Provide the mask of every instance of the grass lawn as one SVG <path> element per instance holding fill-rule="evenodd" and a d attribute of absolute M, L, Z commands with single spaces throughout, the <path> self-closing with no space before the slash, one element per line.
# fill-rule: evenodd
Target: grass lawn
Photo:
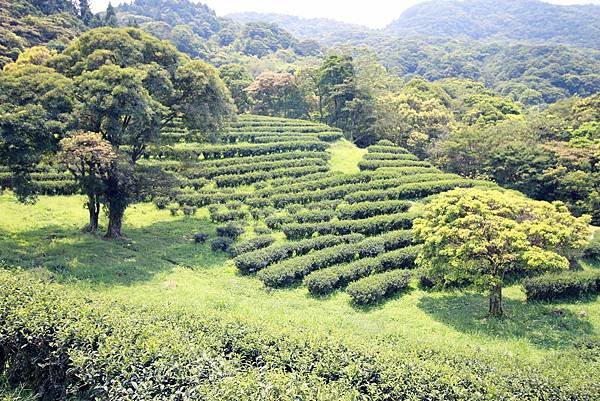
<path fill-rule="evenodd" d="M 560 356 L 560 351 L 585 338 L 598 336 L 600 329 L 600 301 L 592 299 L 573 303 L 527 304 L 519 286 L 507 288 L 505 294 L 509 318 L 501 321 L 485 318 L 486 300 L 482 295 L 467 293 L 429 293 L 416 289 L 378 306 L 365 309 L 355 308 L 349 302 L 347 294 L 340 292 L 326 298 L 313 298 L 304 287 L 269 291 L 257 278 L 239 275 L 226 254 L 212 252 L 207 245 L 196 245 L 191 238 L 196 231 L 215 232 L 205 210 L 200 210 L 195 217 L 172 217 L 168 211 L 159 211 L 151 204 L 139 204 L 127 210 L 125 232 L 130 240 L 122 242 L 108 241 L 80 231 L 86 216 L 81 197 L 41 197 L 35 205 L 21 205 L 11 195 L 0 196 L 0 263 L 9 266 L 20 266 L 43 278 L 49 278 L 85 291 L 100 292 L 114 298 L 143 305 L 168 303 L 195 310 L 213 310 L 274 330 L 306 330 L 392 345 L 399 341 L 408 345 L 417 343 L 436 349 L 496 353 L 533 362 Z M 587 268 L 599 268 L 588 264 Z"/>

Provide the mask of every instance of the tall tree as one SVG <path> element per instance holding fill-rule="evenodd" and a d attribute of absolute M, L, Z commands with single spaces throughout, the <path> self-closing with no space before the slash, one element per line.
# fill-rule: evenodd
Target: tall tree
<path fill-rule="evenodd" d="M 98 197 L 108 207 L 109 225 L 107 236 L 120 238 L 123 216 L 128 205 L 138 200 L 152 188 L 163 189 L 170 180 L 167 175 L 136 165 L 150 144 L 159 143 L 161 126 L 179 116 L 187 127 L 213 133 L 218 132 L 230 119 L 234 109 L 227 89 L 219 77 L 215 68 L 201 61 L 191 61 L 171 45 L 134 28 L 100 28 L 87 32 L 72 43 L 63 53 L 47 62 L 55 68 L 28 66 L 6 72 L 11 79 L 0 80 L 8 105 L 2 107 L 29 107 L 11 114 L 4 122 L 0 121 L 0 151 L 9 155 L 16 145 L 20 152 L 13 152 L 11 165 L 26 171 L 36 164 L 44 154 L 55 152 L 59 141 L 69 130 L 76 129 L 97 133 L 112 146 L 115 155 L 106 174 L 102 175 L 104 192 Z M 18 132 L 28 126 L 35 140 L 30 141 Z M 70 143 L 70 153 L 74 145 L 88 146 L 84 140 Z M 24 173 L 22 181 L 28 182 Z M 31 70 L 32 76 L 24 73 Z"/>
<path fill-rule="evenodd" d="M 252 100 L 252 109 L 255 113 L 264 115 L 285 117 L 292 118 L 304 118 L 308 116 L 308 105 L 292 74 L 286 73 L 281 73 L 265 72 L 258 76 L 254 82 L 245 89 Z"/>
<path fill-rule="evenodd" d="M 229 89 L 239 113 L 244 113 L 249 110 L 251 101 L 246 90 L 245 89 L 252 84 L 253 80 L 251 75 L 243 65 L 237 64 L 228 64 L 220 67 L 219 72 L 221 78 Z"/>
<path fill-rule="evenodd" d="M 104 25 L 111 27 L 117 27 L 118 25 L 118 21 L 114 7 L 113 7 L 111 2 L 109 2 L 105 13 L 104 20 Z"/>

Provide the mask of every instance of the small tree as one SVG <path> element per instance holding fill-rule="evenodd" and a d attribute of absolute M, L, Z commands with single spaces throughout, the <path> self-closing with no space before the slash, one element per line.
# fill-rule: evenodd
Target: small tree
<path fill-rule="evenodd" d="M 414 228 L 417 239 L 424 242 L 423 252 L 417 259 L 417 264 L 426 269 L 428 276 L 439 286 L 467 283 L 489 292 L 489 316 L 503 317 L 502 288 L 506 276 L 515 273 L 541 273 L 546 271 L 567 269 L 583 248 L 589 235 L 589 217 L 574 218 L 562 203 L 550 203 L 531 200 L 516 192 L 484 189 L 458 189 L 436 196 L 425 208 L 424 215 L 415 221 Z"/>
<path fill-rule="evenodd" d="M 87 228 L 91 233 L 97 231 L 101 202 L 101 197 L 105 187 L 105 183 L 108 178 L 111 167 L 116 160 L 117 156 L 110 142 L 103 139 L 101 133 L 85 132 L 79 132 L 60 140 L 60 151 L 57 157 L 73 175 L 80 184 L 83 191 L 88 196 L 87 207 L 89 214 L 89 224 Z"/>

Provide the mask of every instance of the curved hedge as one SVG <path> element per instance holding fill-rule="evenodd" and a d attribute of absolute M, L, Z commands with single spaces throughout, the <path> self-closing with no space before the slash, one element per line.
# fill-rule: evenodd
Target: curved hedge
<path fill-rule="evenodd" d="M 411 231 L 406 231 L 403 238 L 404 242 L 401 248 L 373 257 L 368 257 L 346 264 L 337 265 L 313 272 L 305 278 L 304 283 L 307 287 L 310 293 L 314 295 L 325 295 L 345 286 L 354 281 L 374 273 L 397 269 L 412 269 L 416 258 L 421 250 L 421 246 L 409 246 L 413 238 Z"/>
<path fill-rule="evenodd" d="M 339 220 L 320 223 L 294 223 L 284 224 L 282 230 L 288 239 L 293 240 L 309 237 L 315 234 L 323 235 L 328 234 L 332 234 L 343 235 L 353 233 L 358 233 L 366 235 L 376 235 L 387 231 L 412 228 L 412 221 L 417 217 L 417 213 L 403 212 L 394 214 L 382 215 L 364 219 L 348 220 Z"/>
<path fill-rule="evenodd" d="M 453 179 L 449 180 L 407 183 L 395 188 L 383 190 L 375 190 L 359 191 L 345 196 L 344 200 L 349 203 L 354 203 L 372 201 L 397 200 L 421 198 L 460 187 L 489 186 L 494 186 L 494 184 L 488 181 L 475 180 L 469 179 Z"/>
<path fill-rule="evenodd" d="M 359 170 L 375 170 L 379 168 L 400 167 L 431 167 L 431 164 L 429 162 L 416 160 L 363 160 L 358 163 Z"/>
<path fill-rule="evenodd" d="M 363 156 L 363 160 L 369 161 L 376 160 L 411 160 L 418 161 L 419 159 L 418 157 L 412 154 L 408 153 L 403 154 L 389 153 L 381 153 L 369 152 Z"/>
<path fill-rule="evenodd" d="M 236 267 L 243 273 L 247 274 L 256 272 L 273 264 L 295 256 L 299 256 L 307 254 L 312 251 L 319 250 L 345 243 L 354 243 L 365 239 L 362 235 L 355 234 L 346 236 L 337 236 L 329 235 L 295 242 L 272 246 L 238 256 L 234 260 Z"/>
<path fill-rule="evenodd" d="M 375 303 L 408 288 L 413 272 L 400 270 L 393 270 L 386 272 L 372 275 L 359 280 L 350 284 L 346 290 L 355 305 L 367 305 Z"/>
<path fill-rule="evenodd" d="M 196 193 L 187 193 L 181 194 L 176 197 L 176 201 L 181 205 L 200 207 L 207 206 L 213 204 L 221 204 L 236 200 L 239 201 L 244 201 L 249 195 L 244 193 L 224 192 L 221 191 L 217 192 L 204 191 Z"/>
<path fill-rule="evenodd" d="M 307 165 L 295 167 L 288 167 L 263 171 L 255 171 L 242 174 L 232 174 L 213 177 L 218 187 L 232 187 L 251 184 L 256 182 L 268 180 L 273 178 L 286 177 L 295 177 L 322 172 L 328 171 L 328 166 L 316 164 L 317 165 Z"/>
<path fill-rule="evenodd" d="M 401 154 L 410 153 L 404 148 L 395 146 L 383 145 L 372 145 L 367 148 L 368 153 L 386 153 Z"/>
<path fill-rule="evenodd" d="M 205 159 L 215 159 L 254 156 L 295 151 L 325 151 L 329 145 L 319 140 L 311 141 L 299 141 L 259 144 L 254 144 L 244 143 L 225 145 L 202 145 L 182 144 L 178 146 L 154 148 L 154 152 L 159 156 L 164 157 L 187 159 L 197 159 L 202 156 Z"/>
<path fill-rule="evenodd" d="M 342 263 L 346 263 L 360 258 L 376 256 L 386 251 L 393 250 L 406 245 L 406 237 L 401 233 L 392 232 L 380 236 L 363 239 L 362 241 L 350 244 L 342 244 L 313 252 L 306 255 L 282 261 L 272 265 L 265 269 L 259 271 L 258 276 L 267 286 L 274 287 L 280 287 L 289 285 L 294 283 L 311 272 Z"/>
<path fill-rule="evenodd" d="M 350 204 L 342 204 L 336 209 L 337 215 L 339 219 L 361 219 L 388 214 L 394 214 L 407 211 L 411 207 L 411 202 L 402 200 L 386 200 L 388 201 L 370 202 L 366 202 Z"/>
<path fill-rule="evenodd" d="M 547 274 L 523 280 L 523 287 L 528 301 L 541 300 L 555 300 L 569 298 L 577 298 L 588 295 L 595 295 L 600 294 L 600 271 L 593 271 L 570 272 L 570 271 L 557 274 Z"/>
<path fill-rule="evenodd" d="M 246 240 L 232 246 L 228 249 L 230 253 L 234 258 L 243 254 L 265 248 L 271 245 L 275 242 L 275 238 L 269 235 L 262 235 L 257 237 Z"/>

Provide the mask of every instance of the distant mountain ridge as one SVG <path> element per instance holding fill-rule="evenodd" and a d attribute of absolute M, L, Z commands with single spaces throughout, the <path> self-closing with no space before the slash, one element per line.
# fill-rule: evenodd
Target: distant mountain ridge
<path fill-rule="evenodd" d="M 402 13 L 400 17 L 385 28 L 384 32 L 399 36 L 412 36 L 417 35 L 437 37 L 501 40 L 514 40 L 548 44 L 548 43 L 572 45 L 600 49 L 600 5 L 574 5 L 566 6 L 552 4 L 535 0 L 466 0 L 462 1 L 450 0 L 432 0 L 415 5 Z"/>
<path fill-rule="evenodd" d="M 272 13 L 245 12 L 227 14 L 226 17 L 241 23 L 256 22 L 265 22 L 276 23 L 288 31 L 299 39 L 311 39 L 318 40 L 323 43 L 327 42 L 326 37 L 334 35 L 344 35 L 353 32 L 360 31 L 377 32 L 361 25 L 348 23 L 328 18 L 308 18 L 291 15 Z"/>

